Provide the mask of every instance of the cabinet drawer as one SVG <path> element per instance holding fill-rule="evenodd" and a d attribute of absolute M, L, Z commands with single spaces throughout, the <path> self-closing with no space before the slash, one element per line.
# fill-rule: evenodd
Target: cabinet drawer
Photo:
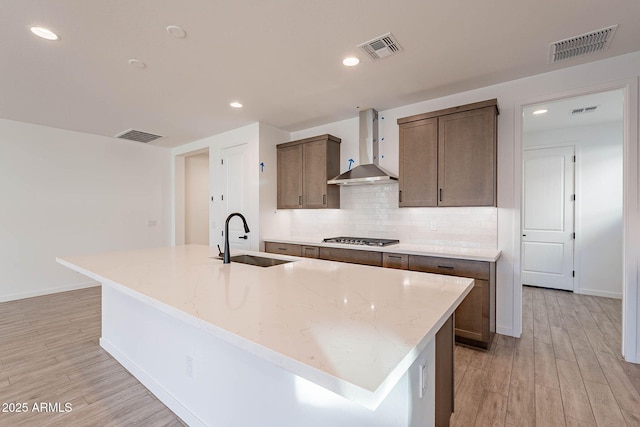
<path fill-rule="evenodd" d="M 382 267 L 382 253 L 378 252 L 335 248 L 319 247 L 319 259 L 351 263 Z"/>
<path fill-rule="evenodd" d="M 281 243 L 265 242 L 265 252 L 286 255 L 297 256 L 301 256 L 301 245 Z"/>
<path fill-rule="evenodd" d="M 302 257 L 313 258 L 319 258 L 319 247 L 311 246 L 302 246 L 301 249 L 301 255 Z"/>
<path fill-rule="evenodd" d="M 489 280 L 490 272 L 490 262 L 453 259 L 447 258 L 409 255 L 409 270 L 432 273 Z"/>
<path fill-rule="evenodd" d="M 383 267 L 388 268 L 407 270 L 408 268 L 408 255 L 404 254 L 387 253 L 383 253 Z"/>

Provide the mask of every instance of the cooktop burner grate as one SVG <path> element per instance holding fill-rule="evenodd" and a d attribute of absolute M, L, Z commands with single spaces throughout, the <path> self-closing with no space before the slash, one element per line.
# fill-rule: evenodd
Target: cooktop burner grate
<path fill-rule="evenodd" d="M 336 243 L 357 245 L 374 246 L 386 246 L 395 244 L 399 244 L 399 240 L 395 239 L 383 239 L 373 238 L 351 237 L 335 237 L 322 239 L 324 243 Z"/>

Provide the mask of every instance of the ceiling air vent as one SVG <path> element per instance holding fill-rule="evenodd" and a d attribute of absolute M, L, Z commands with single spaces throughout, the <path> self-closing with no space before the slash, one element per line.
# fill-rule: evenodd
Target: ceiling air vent
<path fill-rule="evenodd" d="M 374 60 L 378 60 L 401 52 L 403 49 L 391 33 L 387 33 L 374 39 L 356 46 L 361 48 Z"/>
<path fill-rule="evenodd" d="M 138 130 L 132 129 L 123 132 L 115 136 L 116 138 L 123 139 L 145 143 L 148 143 L 154 141 L 163 137 L 163 136 L 158 135 Z"/>
<path fill-rule="evenodd" d="M 571 111 L 571 115 L 575 115 L 580 114 L 593 112 L 599 107 L 597 106 L 589 106 L 591 107 L 587 107 L 574 109 Z"/>
<path fill-rule="evenodd" d="M 549 63 L 553 63 L 572 58 L 597 52 L 606 50 L 609 46 L 617 29 L 618 25 L 614 25 L 609 27 L 553 43 L 550 46 L 549 59 Z"/>

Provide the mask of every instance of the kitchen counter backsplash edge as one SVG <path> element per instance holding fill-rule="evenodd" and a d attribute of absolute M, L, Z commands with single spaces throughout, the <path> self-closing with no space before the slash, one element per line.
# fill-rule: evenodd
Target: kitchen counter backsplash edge
<path fill-rule="evenodd" d="M 465 260 L 495 262 L 500 258 L 501 251 L 497 249 L 466 248 L 458 247 L 432 246 L 425 245 L 407 244 L 401 243 L 382 247 L 378 246 L 355 245 L 336 243 L 327 243 L 311 239 L 305 239 L 289 238 L 285 239 L 277 238 L 264 238 L 265 242 L 305 245 L 323 247 L 340 248 L 367 251 L 383 252 L 401 254 L 461 259 Z"/>

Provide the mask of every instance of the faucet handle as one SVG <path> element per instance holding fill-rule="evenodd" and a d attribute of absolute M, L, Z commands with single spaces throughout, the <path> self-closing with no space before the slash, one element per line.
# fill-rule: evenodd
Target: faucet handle
<path fill-rule="evenodd" d="M 221 257 L 225 256 L 224 255 L 224 254 L 221 249 L 219 244 L 217 245 L 219 252 L 218 256 Z"/>

